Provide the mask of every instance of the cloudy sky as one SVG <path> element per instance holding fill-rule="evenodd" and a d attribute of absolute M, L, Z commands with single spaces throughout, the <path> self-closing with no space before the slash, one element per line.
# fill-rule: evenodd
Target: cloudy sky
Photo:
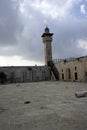
<path fill-rule="evenodd" d="M 50 28 L 50 32 L 54 33 L 53 40 L 52 48 L 53 54 L 53 59 L 65 58 L 72 57 L 77 57 L 87 55 L 87 0 L 0 0 L 0 66 L 15 65 L 36 65 L 34 64 L 40 65 L 44 64 L 44 46 L 42 42 L 41 36 L 44 31 L 44 29 L 46 25 Z"/>

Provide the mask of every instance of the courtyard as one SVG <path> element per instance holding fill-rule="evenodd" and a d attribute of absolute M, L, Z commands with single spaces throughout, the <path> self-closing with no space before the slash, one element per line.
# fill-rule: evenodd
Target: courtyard
<path fill-rule="evenodd" d="M 40 82 L 16 84 L 0 85 L 0 130 L 87 130 L 87 97 L 80 98 L 76 98 L 75 96 L 75 92 L 77 91 L 81 91 L 86 90 L 87 92 L 87 83 L 71 82 L 70 82 L 50 81 L 52 82 Z"/>

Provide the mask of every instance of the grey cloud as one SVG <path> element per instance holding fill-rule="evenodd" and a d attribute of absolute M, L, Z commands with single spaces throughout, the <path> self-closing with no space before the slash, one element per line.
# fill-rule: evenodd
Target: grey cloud
<path fill-rule="evenodd" d="M 6 45 L 4 46 L 9 45 L 16 44 L 17 42 L 17 36 L 20 32 L 21 33 L 23 26 L 21 22 L 20 21 L 19 15 L 18 2 L 14 1 L 16 2 L 14 2 L 10 0 L 0 0 L 0 44 L 1 46 Z"/>
<path fill-rule="evenodd" d="M 22 14 L 19 12 L 19 3 L 16 2 L 18 5 L 14 5 L 12 1 L 6 0 L 8 1 L 2 0 L 1 1 L 0 8 L 0 12 L 2 11 L 2 13 L 0 13 L 0 45 L 8 46 L 14 45 L 13 48 L 14 49 L 8 48 L 9 49 L 5 51 L 5 49 L 2 51 L 0 51 L 0 55 L 16 55 L 21 56 L 25 59 L 37 61 L 42 62 L 44 61 L 44 46 L 42 42 L 41 36 L 43 32 L 46 25 L 50 28 L 50 31 L 54 33 L 53 40 L 53 58 L 61 58 L 77 56 L 86 54 L 83 49 L 77 47 L 77 41 L 80 39 L 85 39 L 87 36 L 87 20 L 85 19 L 81 19 L 73 18 L 69 16 L 68 15 L 66 19 L 62 19 L 62 21 L 60 21 L 57 19 L 54 20 L 50 17 L 46 17 L 40 13 L 40 12 L 33 9 L 33 7 L 31 7 L 28 5 L 26 5 L 27 12 L 27 16 L 24 14 Z M 3 7 L 4 5 L 4 10 L 2 7 L 1 9 L 1 5 Z M 4 4 L 5 2 L 5 6 Z"/>
<path fill-rule="evenodd" d="M 0 23 L 1 28 L 0 35 L 0 56 L 12 56 L 16 55 L 24 57 L 26 59 L 42 61 L 42 51 L 43 51 L 41 38 L 41 34 L 40 32 L 42 31 L 43 27 L 41 27 L 42 22 L 43 24 L 42 16 L 38 14 L 37 16 L 36 13 L 36 12 L 29 8 L 29 14 L 31 14 L 33 15 L 33 19 L 29 18 L 30 17 L 25 18 L 25 16 L 23 17 L 21 13 L 20 13 L 18 9 L 14 10 L 11 4 L 13 3 L 10 3 L 10 6 L 8 10 L 2 15 L 0 15 L 0 17 L 3 16 L 2 22 L 2 24 L 5 17 L 6 21 L 3 25 L 3 27 Z M 10 10 L 11 12 L 10 17 L 8 11 Z M 5 2 L 2 2 L 2 7 L 4 3 Z M 7 6 L 9 6 L 8 3 Z M 24 26 L 21 25 L 23 24 Z"/>
<path fill-rule="evenodd" d="M 62 23 L 58 25 L 57 24 L 57 29 L 53 29 L 55 30 L 54 43 L 54 56 L 60 58 L 70 57 L 74 57 L 84 55 L 86 55 L 86 51 L 85 51 L 77 46 L 78 45 L 78 41 L 79 39 L 83 39 L 87 38 L 87 20 L 71 19 L 72 20 L 68 19 L 68 22 L 66 18 L 66 22 Z"/>

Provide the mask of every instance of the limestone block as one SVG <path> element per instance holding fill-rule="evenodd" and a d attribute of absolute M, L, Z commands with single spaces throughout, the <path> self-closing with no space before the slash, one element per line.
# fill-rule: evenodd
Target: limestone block
<path fill-rule="evenodd" d="M 75 95 L 77 98 L 86 97 L 87 97 L 87 91 L 79 91 L 75 93 Z"/>

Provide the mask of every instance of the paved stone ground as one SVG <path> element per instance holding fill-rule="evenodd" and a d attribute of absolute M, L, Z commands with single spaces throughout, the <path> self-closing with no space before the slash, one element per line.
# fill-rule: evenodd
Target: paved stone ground
<path fill-rule="evenodd" d="M 81 98 L 76 98 L 75 96 L 75 92 L 79 90 L 87 90 L 87 83 L 66 82 L 37 82 L 35 83 L 30 83 L 18 84 L 0 85 L 0 130 L 87 130 L 87 97 Z"/>

